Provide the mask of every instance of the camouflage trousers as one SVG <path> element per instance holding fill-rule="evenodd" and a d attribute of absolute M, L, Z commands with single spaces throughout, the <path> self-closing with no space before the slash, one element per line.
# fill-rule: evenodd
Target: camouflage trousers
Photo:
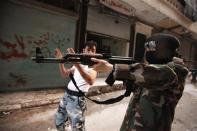
<path fill-rule="evenodd" d="M 141 98 L 139 102 L 140 103 L 135 103 L 135 105 L 133 104 L 133 100 L 131 100 L 127 109 L 127 111 L 120 129 L 120 131 L 170 131 L 171 129 L 171 125 L 173 120 L 171 115 L 173 114 L 173 111 L 170 106 L 168 107 L 164 107 L 168 109 L 164 109 L 163 107 L 156 106 L 152 104 L 149 100 L 142 98 Z"/>
<path fill-rule="evenodd" d="M 71 95 L 66 92 L 65 93 L 62 100 L 61 100 L 57 111 L 55 115 L 55 123 L 57 130 L 64 131 L 65 129 L 64 130 L 65 123 L 68 123 L 68 119 L 71 125 L 72 131 L 85 131 L 85 120 L 84 113 L 86 109 L 86 100 L 83 96 L 81 97 Z"/>

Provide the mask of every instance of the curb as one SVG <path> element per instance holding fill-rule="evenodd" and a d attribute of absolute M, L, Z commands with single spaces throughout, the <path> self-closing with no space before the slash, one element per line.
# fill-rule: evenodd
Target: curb
<path fill-rule="evenodd" d="M 64 93 L 64 89 L 47 89 L 49 90 L 33 91 L 27 92 L 9 93 L 1 93 L 0 96 L 0 113 L 2 113 L 11 112 L 15 110 L 19 110 L 27 108 L 37 107 L 46 105 L 55 104 L 59 103 L 59 101 L 62 97 Z M 111 92 L 119 90 L 123 90 L 124 88 L 122 84 L 116 84 L 111 87 L 107 85 L 99 86 L 92 87 L 87 94 L 89 97 Z"/>

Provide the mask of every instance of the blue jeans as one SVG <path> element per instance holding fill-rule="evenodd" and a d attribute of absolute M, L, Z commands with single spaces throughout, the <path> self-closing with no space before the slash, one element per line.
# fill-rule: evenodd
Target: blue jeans
<path fill-rule="evenodd" d="M 66 120 L 70 120 L 72 131 L 85 131 L 85 118 L 84 113 L 86 109 L 87 105 L 86 106 L 86 101 L 85 97 L 81 96 L 81 97 L 71 95 L 66 92 L 65 93 L 62 100 L 61 100 L 57 111 L 55 115 L 55 122 L 57 129 L 64 130 L 64 124 L 68 121 Z"/>

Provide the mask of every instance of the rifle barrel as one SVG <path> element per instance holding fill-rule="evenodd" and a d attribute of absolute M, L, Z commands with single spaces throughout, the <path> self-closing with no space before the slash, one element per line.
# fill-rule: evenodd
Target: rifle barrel
<path fill-rule="evenodd" d="M 36 62 L 37 63 L 77 63 L 81 61 L 79 58 L 67 58 L 69 59 L 61 58 L 62 59 L 58 58 L 40 58 L 32 57 L 32 60 Z"/>

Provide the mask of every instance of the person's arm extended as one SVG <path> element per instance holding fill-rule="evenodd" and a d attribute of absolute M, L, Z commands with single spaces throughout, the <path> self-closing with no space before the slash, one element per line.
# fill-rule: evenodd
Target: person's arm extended
<path fill-rule="evenodd" d="M 97 74 L 97 71 L 93 70 L 95 69 L 90 70 L 90 72 L 85 71 L 81 65 L 79 64 L 75 64 L 75 66 L 78 70 L 80 74 L 83 78 L 89 85 L 93 85 L 94 81 L 95 82 Z"/>
<path fill-rule="evenodd" d="M 98 72 L 103 72 L 108 73 L 112 71 L 113 69 L 113 65 L 106 61 L 101 59 L 91 58 L 91 60 L 97 64 L 93 65 L 93 69 L 97 71 Z"/>
<path fill-rule="evenodd" d="M 124 65 L 119 64 L 115 65 L 114 70 L 114 77 L 117 79 L 125 80 L 124 79 L 132 80 L 138 85 L 145 88 L 155 90 L 165 90 L 165 89 L 170 87 L 170 85 L 175 84 L 173 83 L 177 82 L 177 77 L 173 70 L 169 67 L 166 65 L 154 66 L 156 65 L 148 65 L 137 63 L 136 64 L 126 65 L 122 66 Z"/>

